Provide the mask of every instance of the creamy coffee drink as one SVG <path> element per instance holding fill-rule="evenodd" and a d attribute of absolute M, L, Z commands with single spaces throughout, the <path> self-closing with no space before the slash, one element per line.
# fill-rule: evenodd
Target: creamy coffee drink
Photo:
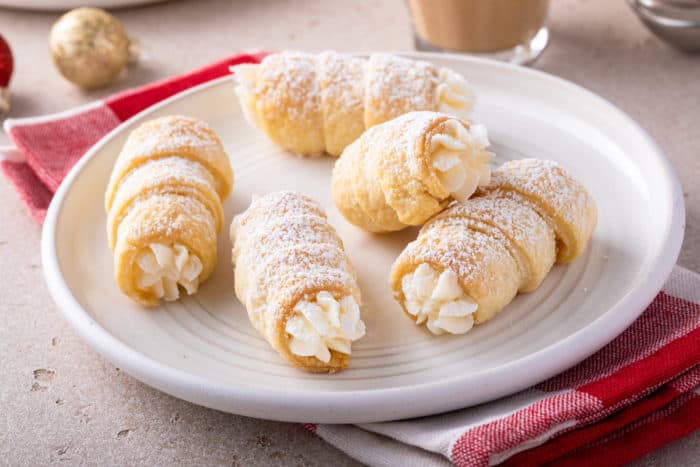
<path fill-rule="evenodd" d="M 448 50 L 479 53 L 490 53 L 512 48 L 519 45 L 528 44 L 544 25 L 550 0 L 407 0 L 414 23 L 415 32 L 420 40 L 434 47 Z"/>

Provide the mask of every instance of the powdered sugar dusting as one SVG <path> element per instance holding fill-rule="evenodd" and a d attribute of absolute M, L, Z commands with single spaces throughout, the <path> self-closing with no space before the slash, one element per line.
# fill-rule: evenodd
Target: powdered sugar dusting
<path fill-rule="evenodd" d="M 122 184 L 142 178 L 143 174 L 147 174 L 151 180 L 171 180 L 175 183 L 183 182 L 196 178 L 213 187 L 215 183 L 214 179 L 211 174 L 203 165 L 198 162 L 176 156 L 171 156 L 160 159 L 152 160 L 148 160 L 139 166 L 130 171 L 122 180 Z M 144 179 L 142 183 L 147 183 Z"/>
<path fill-rule="evenodd" d="M 494 241 L 487 235 L 477 231 L 466 229 L 463 220 L 456 218 L 447 218 L 438 223 L 427 224 L 421 231 L 418 239 L 408 245 L 397 261 L 406 261 L 417 265 L 425 262 L 451 269 L 456 272 L 462 283 L 471 283 L 481 276 L 484 264 L 498 264 L 507 261 L 513 261 L 508 252 L 500 243 Z"/>
<path fill-rule="evenodd" d="M 576 182 L 554 161 L 531 159 L 523 159 L 507 162 L 494 171 L 491 186 L 509 189 L 515 189 L 520 192 L 530 195 L 535 199 L 547 199 L 547 203 L 553 207 L 568 222 L 573 223 L 577 221 L 576 215 L 582 211 L 583 204 L 587 203 L 587 195 Z"/>
<path fill-rule="evenodd" d="M 313 295 L 322 290 L 328 290 L 337 300 L 349 295 L 359 300 L 359 290 L 356 283 L 354 270 L 343 248 L 342 241 L 328 222 L 322 208 L 311 198 L 292 192 L 275 192 L 255 199 L 245 212 L 234 218 L 231 229 L 231 238 L 233 245 L 232 257 L 235 269 L 237 295 L 247 308 L 253 324 L 266 338 L 277 328 L 278 320 L 294 308 L 294 303 L 289 303 L 289 297 L 306 298 L 309 293 Z"/>
<path fill-rule="evenodd" d="M 212 270 L 216 257 L 216 237 L 223 221 L 221 198 L 230 191 L 233 175 L 228 159 L 217 136 L 206 123 L 191 118 L 174 115 L 147 121 L 134 130 L 129 136 L 113 169 L 105 199 L 108 212 L 108 231 L 110 247 L 114 249 L 117 282 L 123 292 L 140 303 L 150 306 L 155 305 L 164 292 L 162 286 L 153 288 L 155 277 L 139 278 L 138 258 L 144 258 L 142 254 L 157 244 L 164 252 L 176 246 L 179 259 L 186 258 L 201 266 L 198 271 L 188 269 L 190 275 L 185 282 L 178 281 L 193 293 L 200 280 L 204 280 Z M 177 283 L 169 280 L 165 299 L 178 297 Z M 162 274 L 172 274 L 175 269 L 171 268 Z"/>
<path fill-rule="evenodd" d="M 426 167 L 430 166 L 428 159 L 433 149 L 426 137 L 432 128 L 442 121 L 459 121 L 461 125 L 466 123 L 440 113 L 431 111 L 416 111 L 404 114 L 388 122 L 373 127 L 366 131 L 362 138 L 370 142 L 372 146 L 381 147 L 384 154 L 400 154 L 403 164 L 383 164 L 382 168 L 393 172 L 398 175 L 400 173 L 410 173 L 415 177 L 420 178 Z M 483 152 L 489 144 L 488 139 L 483 139 L 480 132 L 477 139 L 472 139 L 471 126 L 465 131 L 469 137 L 469 150 L 478 153 Z M 480 124 L 475 126 L 482 132 Z M 387 128 L 392 128 L 388 132 Z M 432 135 L 440 134 L 437 132 Z"/>
<path fill-rule="evenodd" d="M 293 192 L 285 191 L 281 191 L 261 196 L 254 197 L 248 209 L 244 212 L 234 218 L 231 231 L 231 240 L 235 245 L 237 235 L 236 231 L 244 227 L 250 222 L 258 224 L 258 228 L 262 228 L 270 222 L 275 222 L 281 219 L 296 216 L 305 216 L 312 215 L 325 219 L 325 214 L 320 206 L 312 199 L 306 196 Z"/>
<path fill-rule="evenodd" d="M 535 159 L 521 159 L 507 162 L 493 172 L 491 184 L 483 190 L 486 193 L 490 192 L 499 197 L 509 196 L 531 205 L 554 229 L 558 241 L 563 242 L 563 249 L 560 253 L 560 260 L 569 261 L 582 252 L 597 222 L 597 210 L 594 200 L 584 187 L 555 162 Z"/>
<path fill-rule="evenodd" d="M 124 152 L 134 155 L 148 155 L 158 152 L 175 153 L 178 149 L 187 148 L 207 149 L 211 147 L 215 149 L 219 147 L 218 139 L 209 126 L 202 121 L 179 116 L 173 116 L 147 121 L 133 132 L 141 137 L 131 139 Z"/>
<path fill-rule="evenodd" d="M 221 228 L 223 217 L 219 198 L 216 192 L 214 179 L 209 171 L 199 163 L 188 159 L 173 156 L 160 159 L 149 160 L 130 171 L 124 178 L 118 189 L 108 215 L 108 229 L 110 248 L 114 247 L 116 240 L 117 227 L 136 204 L 149 197 L 155 195 L 179 194 L 193 196 L 206 205 L 212 216 L 216 219 L 217 229 Z"/>
<path fill-rule="evenodd" d="M 452 114 L 463 115 L 469 111 L 473 99 L 471 91 L 462 77 L 453 71 L 444 69 L 440 72 L 435 66 L 427 62 L 407 59 L 388 54 L 373 54 L 367 59 L 329 52 L 318 54 L 287 51 L 269 55 L 258 65 L 242 65 L 232 68 L 232 72 L 242 74 L 237 80 L 237 91 L 250 121 L 264 130 L 272 140 L 289 149 L 305 154 L 319 149 L 318 144 L 325 144 L 325 150 L 337 155 L 365 129 L 411 111 L 442 109 Z"/>
<path fill-rule="evenodd" d="M 436 119 L 440 119 L 444 115 L 431 111 L 418 111 L 405 114 L 383 124 L 371 128 L 363 135 L 364 139 L 370 142 L 372 146 L 383 148 L 381 152 L 388 154 L 399 154 L 404 165 L 394 164 L 382 164 L 383 170 L 390 170 L 395 173 L 410 173 L 415 177 L 419 177 L 425 163 L 424 157 L 425 153 L 425 137 L 431 127 L 435 125 Z M 385 126 L 393 130 L 386 131 Z"/>
<path fill-rule="evenodd" d="M 504 232 L 519 245 L 529 245 L 533 248 L 538 248 L 537 244 L 532 242 L 546 235 L 554 236 L 547 223 L 528 207 L 506 198 L 492 197 L 474 197 L 463 203 L 454 203 L 445 211 L 435 218 L 432 222 L 439 222 L 444 219 L 453 217 L 469 219 L 473 221 L 482 222 L 487 225 L 495 227 Z"/>
<path fill-rule="evenodd" d="M 333 112 L 323 116 L 327 119 L 331 118 L 342 120 L 342 116 L 355 110 L 363 108 L 363 88 L 364 78 L 363 73 L 366 60 L 348 55 L 328 51 L 317 55 L 317 65 L 322 81 L 321 85 L 324 102 L 337 106 L 328 110 Z M 359 82 L 355 81 L 359 77 Z"/>
<path fill-rule="evenodd" d="M 138 245 L 146 239 L 161 238 L 169 239 L 194 237 L 198 235 L 203 226 L 206 231 L 213 234 L 214 242 L 216 235 L 216 226 L 213 218 L 207 208 L 197 200 L 190 197 L 177 195 L 154 195 L 139 201 L 119 226 L 118 234 L 119 242 L 123 238 L 125 242 Z"/>
<path fill-rule="evenodd" d="M 502 243 L 519 265 L 522 282 L 518 288 L 522 291 L 530 291 L 538 286 L 553 264 L 556 256 L 554 234 L 549 224 L 525 203 L 520 203 L 510 198 L 494 196 L 475 197 L 464 203 L 454 203 L 430 223 L 439 224 L 449 219 L 460 219 L 465 229 L 478 230 L 492 237 L 492 241 Z"/>
<path fill-rule="evenodd" d="M 143 123 L 130 134 L 116 162 L 107 192 L 107 206 L 109 207 L 119 185 L 132 169 L 143 163 L 157 159 L 176 156 L 193 160 L 204 165 L 214 178 L 216 191 L 222 198 L 227 195 L 233 182 L 233 175 L 228 158 L 216 133 L 204 122 L 188 117 L 175 115 L 158 118 Z"/>
<path fill-rule="evenodd" d="M 265 92 L 265 97 L 270 103 L 263 107 L 265 112 L 279 112 L 282 108 L 292 123 L 314 121 L 318 118 L 320 103 L 320 89 L 316 74 L 316 66 L 313 54 L 290 51 L 283 54 L 275 54 L 267 56 L 260 65 L 258 82 L 253 92 L 257 95 Z M 264 118 L 275 118 L 268 115 L 263 115 Z"/>
<path fill-rule="evenodd" d="M 474 197 L 461 204 L 454 203 L 422 228 L 417 239 L 409 244 L 397 259 L 392 269 L 392 278 L 396 299 L 403 301 L 400 288 L 402 278 L 425 262 L 437 270 L 450 269 L 456 272 L 465 291 L 480 304 L 477 313 L 483 312 L 483 305 L 494 299 L 490 310 L 482 319 L 488 319 L 509 302 L 517 290 L 527 291 L 537 287 L 555 261 L 556 254 L 554 239 L 567 235 L 575 247 L 562 260 L 568 261 L 582 252 L 595 224 L 595 205 L 583 187 L 553 162 L 535 160 L 510 161 L 494 172 L 492 182 Z"/>
<path fill-rule="evenodd" d="M 371 54 L 366 66 L 366 121 L 373 125 L 410 111 L 427 110 L 437 110 L 437 104 L 438 100 L 436 90 L 439 83 L 437 68 L 428 62 L 411 60 L 387 54 Z"/>

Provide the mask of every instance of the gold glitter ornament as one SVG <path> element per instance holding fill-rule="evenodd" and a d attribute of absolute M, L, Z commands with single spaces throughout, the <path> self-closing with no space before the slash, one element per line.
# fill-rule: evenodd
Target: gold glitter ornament
<path fill-rule="evenodd" d="M 119 75 L 129 62 L 135 60 L 137 55 L 137 44 L 128 37 L 122 25 L 115 17 L 103 10 L 95 8 L 84 7 L 72 10 L 60 17 L 52 27 L 49 39 L 50 50 L 54 64 L 58 70 L 66 79 L 83 88 L 89 89 L 101 87 L 110 83 Z"/>

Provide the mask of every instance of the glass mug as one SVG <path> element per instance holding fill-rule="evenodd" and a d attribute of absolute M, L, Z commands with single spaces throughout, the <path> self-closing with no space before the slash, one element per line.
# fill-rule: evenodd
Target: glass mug
<path fill-rule="evenodd" d="M 533 62 L 547 46 L 548 32 L 544 26 L 550 2 L 549 0 L 407 0 L 413 23 L 416 48 L 420 50 L 462 52 L 480 55 L 518 64 L 528 64 Z"/>

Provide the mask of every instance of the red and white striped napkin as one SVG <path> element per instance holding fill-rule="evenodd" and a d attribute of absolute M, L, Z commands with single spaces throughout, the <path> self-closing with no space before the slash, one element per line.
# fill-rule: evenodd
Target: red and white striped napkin
<path fill-rule="evenodd" d="M 483 466 L 502 463 L 515 466 L 540 465 L 550 463 L 558 465 L 620 465 L 631 461 L 700 427 L 700 275 L 676 266 L 663 290 L 635 323 L 607 346 L 570 370 L 520 393 L 485 404 L 450 413 L 403 421 L 357 425 L 306 425 L 308 429 L 355 458 L 370 465 L 429 465 L 451 462 L 463 466 Z"/>
<path fill-rule="evenodd" d="M 610 344 L 577 366 L 526 391 L 489 403 L 445 414 L 404 421 L 358 425 L 305 425 L 308 429 L 353 457 L 369 465 L 428 465 L 453 462 L 458 465 L 485 465 L 503 463 L 513 465 L 617 465 L 625 463 L 700 428 L 700 276 L 677 266 L 663 290 L 635 323 Z M 194 72 L 130 91 L 63 113 L 36 118 L 8 119 L 4 126 L 15 147 L 2 149 L 1 168 L 35 219 L 42 221 L 53 194 L 70 168 L 100 138 L 132 115 L 159 101 L 187 88 L 227 74 L 229 65 L 259 61 L 264 53 L 235 55 Z"/>

